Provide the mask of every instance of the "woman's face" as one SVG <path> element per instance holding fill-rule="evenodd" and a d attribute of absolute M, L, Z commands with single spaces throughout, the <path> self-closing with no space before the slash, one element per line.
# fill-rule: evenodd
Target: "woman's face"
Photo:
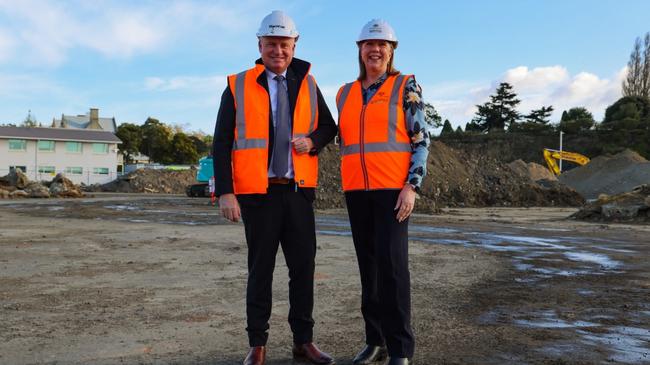
<path fill-rule="evenodd" d="M 362 43 L 360 47 L 361 58 L 366 68 L 366 72 L 379 73 L 385 73 L 387 70 L 388 64 L 392 56 L 393 51 L 392 46 L 388 41 L 382 40 L 367 40 Z"/>

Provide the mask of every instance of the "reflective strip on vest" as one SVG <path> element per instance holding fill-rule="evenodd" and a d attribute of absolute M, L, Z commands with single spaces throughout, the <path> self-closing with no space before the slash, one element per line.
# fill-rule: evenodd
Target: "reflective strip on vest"
<path fill-rule="evenodd" d="M 412 152 L 410 143 L 396 142 L 396 135 L 398 114 L 400 106 L 398 104 L 400 89 L 405 77 L 404 75 L 397 76 L 392 88 L 389 105 L 388 142 L 382 143 L 364 143 L 364 152 Z M 352 87 L 353 83 L 349 83 L 344 86 L 339 98 L 337 105 L 338 110 L 340 115 L 347 98 Z M 341 151 L 342 155 L 346 155 L 360 153 L 360 148 L 359 144 L 346 145 L 342 139 L 341 144 Z"/>
<path fill-rule="evenodd" d="M 233 150 L 253 149 L 260 148 L 266 148 L 267 144 L 267 143 L 266 139 L 238 139 L 234 141 L 233 146 Z"/>
<path fill-rule="evenodd" d="M 307 75 L 308 89 L 309 90 L 311 114 L 310 123 L 308 134 L 313 132 L 315 128 L 316 121 L 317 103 L 317 87 L 314 79 L 311 75 Z"/>
<path fill-rule="evenodd" d="M 235 90 L 235 101 L 237 106 L 236 109 L 236 125 L 238 138 L 240 142 L 233 145 L 233 149 L 239 149 L 238 146 L 242 146 L 244 149 L 245 141 L 245 117 L 244 92 L 245 78 L 248 71 L 244 71 L 236 75 Z"/>
<path fill-rule="evenodd" d="M 399 75 L 394 82 L 393 87 L 391 94 L 389 106 L 389 115 L 388 138 L 388 142 L 396 141 L 396 136 L 397 122 L 398 118 L 397 116 L 398 110 L 397 108 L 402 106 L 398 106 L 397 103 L 399 96 L 399 91 L 405 76 Z"/>
<path fill-rule="evenodd" d="M 337 104 L 337 108 L 340 114 L 341 111 L 344 105 L 351 89 L 354 83 L 349 83 L 345 85 L 344 85 L 343 89 L 341 93 Z"/>
<path fill-rule="evenodd" d="M 386 142 L 375 142 L 373 143 L 364 143 L 364 152 L 410 152 L 412 151 L 410 143 Z M 353 144 L 351 145 L 341 147 L 341 154 L 344 155 L 356 154 L 360 153 L 360 144 Z"/>
<path fill-rule="evenodd" d="M 354 83 L 352 82 L 353 83 L 349 83 L 345 84 L 337 102 L 337 106 L 339 117 L 339 126 L 340 124 L 340 117 L 343 106 L 344 106 L 350 91 Z M 345 142 L 343 137 L 341 133 L 339 133 L 340 142 L 340 146 L 345 146 Z"/>
<path fill-rule="evenodd" d="M 245 80 L 248 70 L 240 73 L 236 75 L 235 90 L 235 99 L 237 107 L 236 110 L 236 118 L 237 138 L 233 144 L 233 150 L 254 149 L 267 147 L 267 143 L 266 139 L 246 139 L 246 128 L 245 107 L 244 103 L 245 97 Z"/>

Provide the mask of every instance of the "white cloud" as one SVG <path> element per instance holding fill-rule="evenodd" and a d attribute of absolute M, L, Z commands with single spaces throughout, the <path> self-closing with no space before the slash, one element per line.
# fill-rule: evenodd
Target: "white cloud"
<path fill-rule="evenodd" d="M 606 108 L 621 97 L 621 83 L 625 75 L 625 68 L 621 69 L 609 78 L 604 78 L 589 72 L 582 72 L 572 75 L 564 66 L 557 66 L 541 67 L 530 69 L 525 66 L 521 66 L 506 70 L 502 76 L 490 82 L 460 82 L 444 83 L 425 87 L 425 100 L 433 104 L 439 112 L 443 118 L 448 118 L 455 127 L 459 125 L 463 126 L 472 119 L 476 110 L 476 105 L 484 103 L 501 82 L 509 82 L 521 101 L 517 110 L 525 115 L 532 110 L 545 106 L 553 105 L 555 111 L 550 119 L 555 122 L 559 119 L 563 110 L 567 110 L 573 107 L 585 107 L 593 113 L 596 119 L 601 119 Z"/>
<path fill-rule="evenodd" d="M 26 0 L 16 1 L 0 0 L 0 20 L 6 23 L 6 28 L 21 47 L 22 55 L 15 54 L 36 64 L 60 65 L 65 62 L 75 48 L 89 49 L 108 57 L 123 58 L 162 50 L 173 42 L 198 40 L 206 43 L 226 45 L 232 40 L 232 35 L 251 32 L 262 15 L 260 7 L 247 2 L 229 3 L 212 2 L 199 4 L 180 1 L 163 4 L 156 2 L 87 2 L 79 0 L 64 3 L 39 0 Z M 0 51 L 8 38 L 0 35 Z M 214 37 L 206 39 L 205 34 L 214 33 Z"/>
<path fill-rule="evenodd" d="M 543 67 L 535 68 L 531 70 L 524 66 L 520 66 L 506 71 L 501 81 L 516 85 L 518 92 L 525 93 L 532 93 L 541 91 L 561 85 L 569 79 L 569 72 L 563 67 L 559 66 Z"/>
<path fill-rule="evenodd" d="M 144 80 L 144 85 L 147 90 L 154 91 L 182 91 L 190 93 L 213 92 L 221 92 L 225 87 L 227 83 L 225 76 L 217 75 L 213 76 L 177 76 L 164 79 L 159 77 L 149 77 Z"/>

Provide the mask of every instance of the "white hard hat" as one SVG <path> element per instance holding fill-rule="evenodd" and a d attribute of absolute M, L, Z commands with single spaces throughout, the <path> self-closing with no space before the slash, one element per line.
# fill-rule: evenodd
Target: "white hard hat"
<path fill-rule="evenodd" d="M 268 36 L 298 38 L 299 35 L 294 22 L 287 14 L 282 11 L 277 10 L 273 11 L 263 19 L 256 35 L 259 37 Z"/>
<path fill-rule="evenodd" d="M 397 46 L 398 40 L 394 30 L 389 23 L 384 20 L 380 19 L 372 19 L 363 27 L 359 36 L 357 42 L 361 42 L 367 40 L 384 40 L 392 42 Z"/>

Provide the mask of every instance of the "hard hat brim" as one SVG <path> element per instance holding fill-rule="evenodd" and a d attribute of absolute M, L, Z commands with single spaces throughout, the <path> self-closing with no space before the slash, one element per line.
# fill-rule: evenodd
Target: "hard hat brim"
<path fill-rule="evenodd" d="M 356 43 L 359 46 L 364 42 L 372 40 L 381 40 L 386 41 L 392 44 L 393 44 L 393 48 L 396 49 L 398 46 L 398 41 L 394 41 L 386 39 L 380 38 L 369 38 L 367 39 L 357 40 Z"/>

